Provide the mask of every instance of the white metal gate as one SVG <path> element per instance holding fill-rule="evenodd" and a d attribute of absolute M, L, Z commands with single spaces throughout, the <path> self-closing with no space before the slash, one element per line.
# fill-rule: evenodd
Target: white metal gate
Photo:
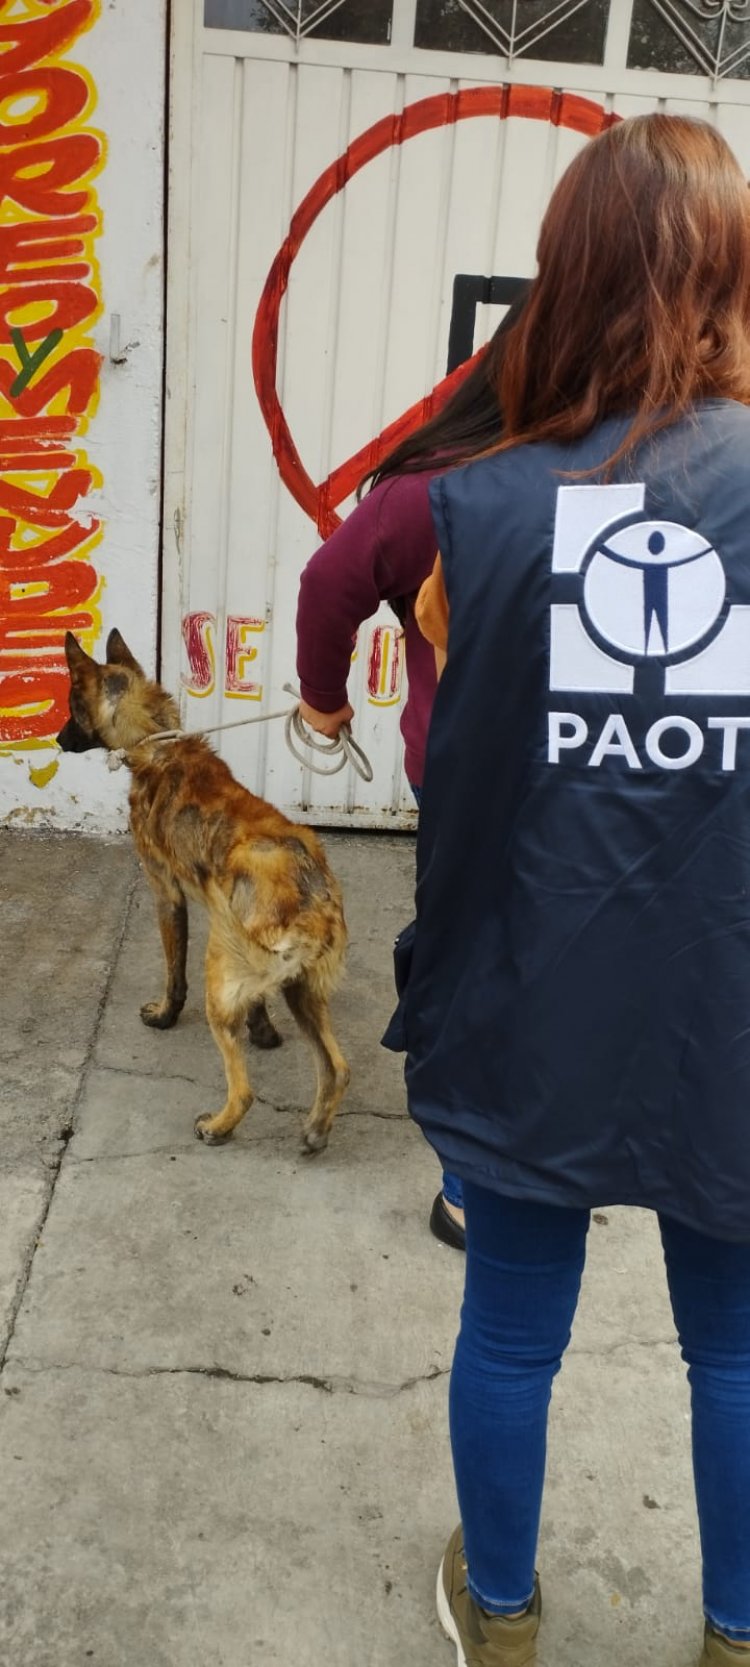
<path fill-rule="evenodd" d="M 551 189 L 573 154 L 612 112 L 624 116 L 656 106 L 710 118 L 721 127 L 750 172 L 750 0 L 292 0 L 182 0 L 174 9 L 163 661 L 165 681 L 181 687 L 185 722 L 193 728 L 284 705 L 283 684 L 294 674 L 296 596 L 301 569 L 321 537 L 352 506 L 354 483 L 374 459 L 378 437 L 420 420 L 446 369 L 492 333 L 512 280 L 531 274 L 539 222 Z M 304 774 L 285 751 L 279 726 L 229 731 L 221 749 L 242 781 L 302 818 L 361 826 L 403 826 L 412 815 L 402 775 L 398 712 L 405 677 L 400 632 L 386 608 L 359 633 L 350 686 L 358 736 L 376 765 L 371 787 L 343 774 L 326 783 Z"/>

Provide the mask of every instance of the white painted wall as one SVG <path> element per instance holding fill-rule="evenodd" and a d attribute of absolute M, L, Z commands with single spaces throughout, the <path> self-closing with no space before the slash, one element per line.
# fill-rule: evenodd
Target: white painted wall
<path fill-rule="evenodd" d="M 104 309 L 91 334 L 103 358 L 99 406 L 84 442 L 89 457 L 104 477 L 100 492 L 90 494 L 85 506 L 103 517 L 104 535 L 94 557 L 105 582 L 101 603 L 103 634 L 116 623 L 148 669 L 155 668 L 158 612 L 158 551 L 161 468 L 164 250 L 163 203 L 166 53 L 166 0 L 105 0 L 96 23 L 67 51 L 71 64 L 84 64 L 95 80 L 99 98 L 89 124 L 105 132 L 107 160 L 95 183 L 103 210 L 103 230 L 98 242 Z M 23 748 L 0 755 L 0 820 L 8 824 L 70 828 L 106 833 L 126 827 L 127 772 L 109 773 L 101 751 L 78 756 Z M 28 771 L 58 757 L 55 777 L 43 788 L 33 786 Z M 112 315 L 119 315 L 121 364 L 111 363 Z"/>
<path fill-rule="evenodd" d="M 615 5 L 604 66 L 574 66 L 414 50 L 412 0 L 396 0 L 392 44 L 386 48 L 248 34 L 203 28 L 203 0 L 172 0 L 169 356 L 162 642 L 165 681 L 176 691 L 187 670 L 180 631 L 184 614 L 203 610 L 214 615 L 217 680 L 209 698 L 182 697 L 189 727 L 285 704 L 281 685 L 294 670 L 294 604 L 300 570 L 317 541 L 315 526 L 280 480 L 249 372 L 253 319 L 270 263 L 307 188 L 351 140 L 374 122 L 423 97 L 505 81 L 570 88 L 625 115 L 664 99 L 668 107 L 712 115 L 750 166 L 750 84 L 627 71 L 625 6 Z M 474 122 L 424 136 L 374 162 L 321 214 L 295 264 L 281 316 L 279 387 L 306 464 L 316 480 L 432 386 L 444 371 L 452 278 L 456 271 L 530 272 L 538 220 L 555 178 L 581 140 L 572 133 L 526 122 Z M 70 61 L 86 65 L 98 87 L 98 105 L 89 120 L 106 134 L 108 152 L 96 185 L 105 216 L 98 248 L 104 307 L 91 335 L 103 358 L 100 402 L 84 444 L 104 483 L 85 505 L 103 518 L 104 536 L 95 557 L 104 579 L 101 638 L 116 623 L 149 669 L 156 659 L 162 406 L 163 183 L 167 0 L 102 0 L 94 27 L 69 49 Z M 343 774 L 327 785 L 305 777 L 284 751 L 281 727 L 230 732 L 223 750 L 239 777 L 303 817 L 366 826 L 407 824 L 413 815 L 403 779 L 397 709 L 369 698 L 364 677 L 370 621 L 352 677 L 359 732 L 377 768 L 370 792 Z M 0 750 L 0 821 L 107 832 L 125 827 L 126 775 L 108 773 L 102 755 L 60 755 L 48 748 Z M 261 699 L 224 690 L 224 651 L 228 619 L 257 621 Z M 119 365 L 110 358 L 113 316 L 119 316 Z M 47 764 L 57 765 L 50 782 L 35 786 L 31 774 Z M 497 320 L 487 313 L 477 324 L 485 335 Z"/>
<path fill-rule="evenodd" d="M 277 460 L 253 383 L 250 341 L 266 278 L 298 208 L 314 185 L 360 136 L 429 100 L 445 108 L 458 96 L 471 103 L 472 119 L 453 118 L 384 151 L 355 173 L 318 214 L 293 261 L 280 311 L 276 387 L 299 457 L 312 482 L 319 483 L 432 390 L 445 374 L 454 276 L 458 273 L 522 277 L 533 274 L 539 225 L 553 186 L 586 138 L 580 131 L 544 117 L 476 115 L 486 89 L 559 88 L 590 103 L 596 119 L 608 110 L 626 116 L 658 106 L 716 121 L 750 170 L 750 83 L 627 69 L 630 0 L 614 0 L 605 63 L 587 66 L 414 49 L 412 0 L 395 0 L 392 44 L 377 47 L 203 26 L 203 0 L 186 0 L 174 13 L 173 105 L 163 652 L 165 681 L 180 692 L 186 727 L 226 724 L 285 706 L 284 683 L 294 675 L 296 602 L 301 571 L 320 540 L 314 518 Z M 413 824 L 414 810 L 403 774 L 398 705 L 381 702 L 367 677 L 372 631 L 393 618 L 386 609 L 362 627 L 349 685 L 357 733 L 376 771 L 369 788 L 348 771 L 324 781 L 302 770 L 285 749 L 282 725 L 229 729 L 216 743 L 239 779 L 296 817 L 331 825 L 389 827 Z M 254 689 L 238 696 L 226 669 L 225 643 L 237 619 L 246 621 Z M 183 625 L 210 620 L 215 676 L 200 680 L 185 651 Z M 499 323 L 498 309 L 478 308 L 474 346 L 479 346 Z"/>

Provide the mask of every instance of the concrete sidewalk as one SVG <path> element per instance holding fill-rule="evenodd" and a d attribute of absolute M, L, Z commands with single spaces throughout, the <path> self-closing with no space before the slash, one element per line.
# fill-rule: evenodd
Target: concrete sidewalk
<path fill-rule="evenodd" d="M 327 1153 L 312 1161 L 298 1157 L 299 1112 L 311 1099 L 312 1064 L 284 1017 L 285 1048 L 253 1057 L 258 1101 L 232 1144 L 209 1150 L 192 1138 L 193 1116 L 221 1104 L 223 1075 L 202 1011 L 201 919 L 195 918 L 188 1005 L 176 1029 L 163 1035 L 143 1028 L 137 1009 L 160 989 L 160 954 L 150 900 L 127 842 L 107 844 L 0 833 L 0 973 L 3 1015 L 0 1102 L 0 1348 L 0 1662 L 3 1667 L 350 1667 L 454 1667 L 434 1616 L 434 1571 L 456 1516 L 447 1437 L 447 1384 L 461 1290 L 462 1258 L 431 1240 L 426 1223 L 437 1180 L 435 1159 L 405 1116 L 400 1064 L 377 1045 L 391 1006 L 392 937 L 411 912 L 413 845 L 408 838 L 330 836 L 331 859 L 345 886 L 351 937 L 348 980 L 336 1003 L 337 1031 L 353 1066 L 353 1084 Z M 575 1336 L 554 1400 L 541 1562 L 546 1612 L 540 1667 L 691 1667 L 700 1652 L 699 1570 L 690 1474 L 688 1406 L 652 1220 L 636 1212 L 606 1211 L 596 1220 Z"/>

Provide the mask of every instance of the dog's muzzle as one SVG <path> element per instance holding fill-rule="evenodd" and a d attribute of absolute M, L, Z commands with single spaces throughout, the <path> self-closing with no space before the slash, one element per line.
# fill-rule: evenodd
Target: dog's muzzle
<path fill-rule="evenodd" d="M 71 717 L 56 737 L 57 743 L 63 752 L 80 753 L 97 748 L 101 748 L 103 744 L 97 736 L 89 734 L 78 725 L 75 720 Z"/>

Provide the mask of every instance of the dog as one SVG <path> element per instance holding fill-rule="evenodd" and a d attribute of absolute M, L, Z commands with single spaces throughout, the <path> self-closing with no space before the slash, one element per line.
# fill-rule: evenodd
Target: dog
<path fill-rule="evenodd" d="M 211 1145 L 229 1139 L 254 1099 L 243 1044 L 246 1024 L 255 1045 L 272 1048 L 282 1042 L 265 1007 L 267 998 L 279 990 L 317 1057 L 317 1092 L 301 1136 L 304 1153 L 322 1151 L 349 1080 L 349 1070 L 332 1031 L 328 1003 L 342 971 L 347 936 L 340 891 L 317 836 L 241 786 L 204 737 L 194 734 L 160 741 L 159 732 L 179 730 L 179 712 L 169 693 L 146 675 L 117 630 L 109 632 L 104 666 L 96 663 L 69 632 L 64 643 L 70 678 L 70 718 L 56 739 L 62 751 L 78 752 L 98 747 L 121 752 L 131 773 L 130 822 L 134 843 L 154 893 L 166 966 L 164 997 L 141 1008 L 143 1023 L 163 1030 L 176 1024 L 187 995 L 188 898 L 201 902 L 208 911 L 210 925 L 205 967 L 206 1014 L 226 1072 L 227 1099 L 220 1112 L 197 1117 L 194 1133 Z"/>

